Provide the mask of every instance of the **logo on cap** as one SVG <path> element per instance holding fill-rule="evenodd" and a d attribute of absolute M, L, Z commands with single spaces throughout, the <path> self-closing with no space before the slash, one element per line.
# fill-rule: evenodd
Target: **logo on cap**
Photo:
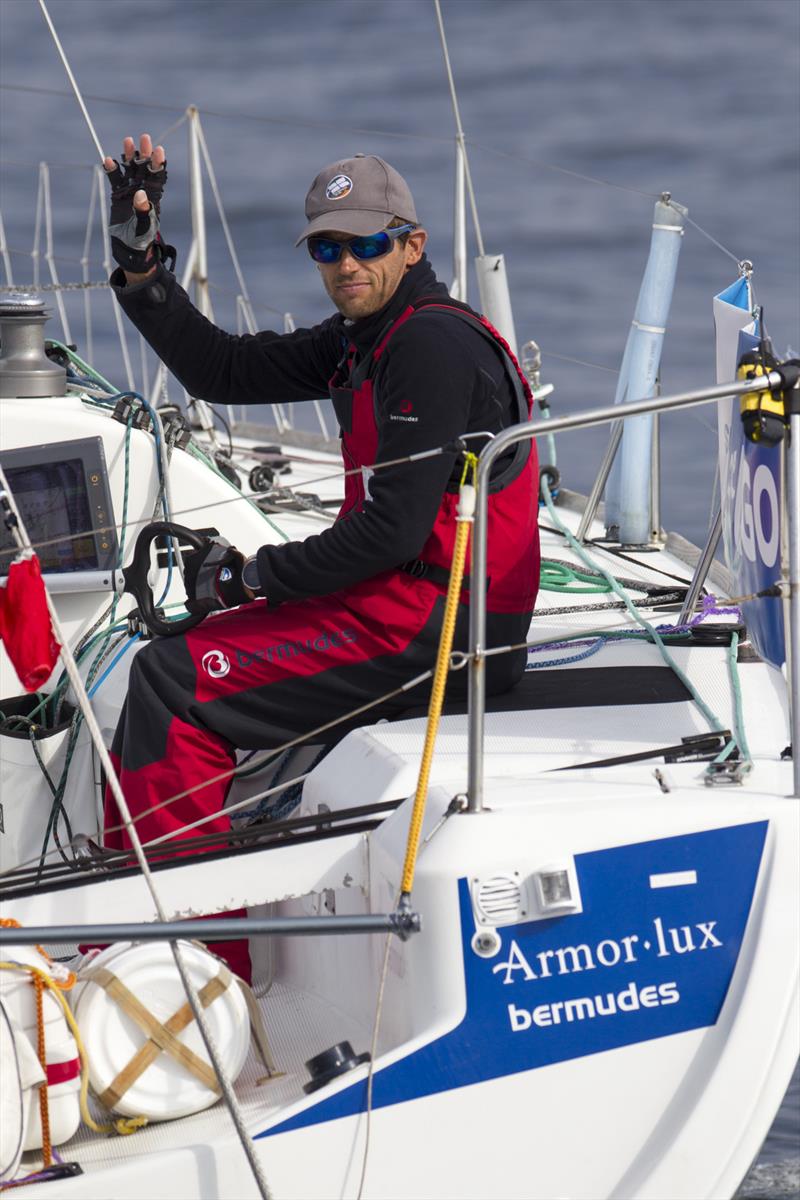
<path fill-rule="evenodd" d="M 327 199 L 332 200 L 339 200 L 349 195 L 353 188 L 352 180 L 348 176 L 343 174 L 339 174 L 329 181 L 326 187 L 325 194 Z"/>

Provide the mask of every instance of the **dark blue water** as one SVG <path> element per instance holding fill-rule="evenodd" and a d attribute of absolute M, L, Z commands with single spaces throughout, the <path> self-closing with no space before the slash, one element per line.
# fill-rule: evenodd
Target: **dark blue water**
<path fill-rule="evenodd" d="M 555 413 L 609 403 L 647 252 L 654 196 L 667 189 L 732 256 L 755 262 L 755 289 L 777 349 L 800 345 L 798 133 L 800 129 L 800 6 L 793 0 L 467 0 L 444 0 L 443 6 L 486 249 L 506 254 L 519 342 L 534 336 L 544 351 L 544 377 L 556 383 Z M 274 310 L 292 312 L 299 323 L 313 323 L 329 312 L 313 264 L 293 243 L 303 223 L 302 201 L 309 182 L 324 163 L 359 151 L 382 154 L 407 176 L 430 237 L 430 256 L 443 278 L 451 279 L 453 121 L 432 4 L 425 0 L 114 0 L 51 0 L 51 11 L 72 63 L 105 148 L 116 154 L 123 134 L 167 130 L 191 102 L 199 105 L 243 267 L 263 326 L 274 327 Z M 72 98 L 0 89 L 1 204 L 10 246 L 31 250 L 38 160 L 51 161 L 57 252 L 75 259 L 82 250 L 94 148 Z M 736 262 L 690 226 L 685 237 L 661 372 L 665 392 L 714 381 L 711 296 L 736 278 Z M 663 523 L 697 540 L 705 535 L 713 492 L 714 412 L 702 410 L 665 417 Z M 66 80 L 36 4 L 29 0 L 0 0 L 0 84 L 64 90 Z M 164 213 L 165 234 L 185 252 L 188 245 L 185 128 L 167 140 L 171 178 Z M 580 491 L 589 488 L 605 446 L 604 434 L 593 432 L 564 439 L 558 454 L 566 484 Z M 765 1164 L 797 1159 L 800 1087 L 798 1077 L 761 1157 Z M 235 287 L 219 226 L 211 221 L 209 274 L 223 289 Z M 788 1195 L 798 1179 L 776 1168 L 747 1195 Z M 112 341 L 99 339 L 94 362 L 113 378 L 121 378 Z M 218 288 L 213 296 L 219 322 L 235 328 L 231 295 Z M 31 281 L 30 260 L 13 255 L 17 282 Z M 67 300 L 79 340 L 82 299 Z M 80 278 L 76 264 L 58 261 L 62 278 Z M 108 297 L 93 293 L 94 311 L 108 313 Z"/>

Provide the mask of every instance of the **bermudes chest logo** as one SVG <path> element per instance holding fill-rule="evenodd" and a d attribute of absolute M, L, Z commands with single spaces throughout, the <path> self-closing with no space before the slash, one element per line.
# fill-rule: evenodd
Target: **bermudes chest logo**
<path fill-rule="evenodd" d="M 204 654 L 201 661 L 203 668 L 210 677 L 216 679 L 225 677 L 230 672 L 230 662 L 226 655 L 220 650 L 210 650 Z"/>
<path fill-rule="evenodd" d="M 349 195 L 353 188 L 352 180 L 347 175 L 339 174 L 330 180 L 326 187 L 325 193 L 327 200 L 339 200 Z"/>

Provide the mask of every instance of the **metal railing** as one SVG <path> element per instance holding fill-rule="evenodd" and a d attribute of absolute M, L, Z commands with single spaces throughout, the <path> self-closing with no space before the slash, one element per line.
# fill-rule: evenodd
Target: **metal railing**
<path fill-rule="evenodd" d="M 477 474 L 477 500 L 473 538 L 470 608 L 469 712 L 468 721 L 468 813 L 478 813 L 483 807 L 486 621 L 487 608 L 486 585 L 487 573 L 488 487 L 493 463 L 518 442 L 552 434 L 616 422 L 621 418 L 651 412 L 662 412 L 720 400 L 754 390 L 752 380 L 743 380 L 676 394 L 632 401 L 623 406 L 614 405 L 547 421 L 546 429 L 541 422 L 523 424 L 506 429 L 489 443 L 480 455 Z M 790 417 L 790 446 L 787 454 L 788 490 L 790 617 L 789 657 L 791 665 L 791 713 L 794 754 L 794 795 L 800 797 L 800 707 L 796 701 L 800 693 L 800 416 L 799 412 Z M 774 370 L 766 377 L 765 386 L 776 388 L 785 386 L 781 375 Z"/>

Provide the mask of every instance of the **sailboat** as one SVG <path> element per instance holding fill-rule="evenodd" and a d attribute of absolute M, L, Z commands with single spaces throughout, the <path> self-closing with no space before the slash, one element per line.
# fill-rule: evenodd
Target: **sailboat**
<path fill-rule="evenodd" d="M 473 560 L 469 650 L 442 653 L 442 673 L 468 672 L 469 696 L 372 724 L 369 712 L 238 763 L 229 794 L 230 835 L 195 833 L 192 858 L 174 853 L 168 838 L 116 852 L 102 846 L 102 781 L 115 782 L 107 751 L 137 648 L 186 621 L 180 559 L 193 550 L 192 534 L 227 537 L 248 554 L 266 542 L 305 537 L 331 522 L 344 480 L 328 431 L 296 430 L 290 411 L 276 408 L 272 429 L 256 429 L 229 412 L 230 439 L 223 445 L 201 396 L 184 411 L 159 406 L 161 379 L 147 396 L 108 381 L 67 342 L 45 341 L 45 299 L 30 290 L 0 299 L 3 515 L 7 602 L 16 566 L 39 562 L 62 660 L 27 693 L 6 653 L 0 659 L 3 819 L 0 866 L 3 1122 L 0 1186 L 53 1197 L 440 1196 L 733 1197 L 766 1135 L 798 1059 L 799 897 L 797 764 L 800 554 L 798 364 L 774 358 L 752 296 L 750 266 L 715 298 L 718 381 L 688 392 L 658 396 L 658 365 L 686 211 L 666 193 L 655 203 L 650 249 L 613 407 L 554 417 L 536 345 L 518 349 L 539 412 L 488 444 L 463 498 Z M 493 458 L 531 437 L 542 447 L 542 595 L 527 638 L 528 670 L 516 690 L 490 699 L 484 695 L 486 491 Z M 703 548 L 661 530 L 652 464 L 657 414 L 710 402 L 719 408 L 720 511 Z M 589 497 L 563 487 L 551 448 L 556 434 L 606 424 L 612 435 Z M 196 109 L 189 114 L 195 232 L 185 277 L 207 304 L 200 174 L 204 140 Z M 502 255 L 480 255 L 481 306 L 517 350 Z M 203 947 L 220 936 L 249 937 L 254 979 L 247 987 Z M 462 263 L 469 161 L 458 127 L 456 261 Z M 248 921 L 188 919 L 247 908 Z M 462 585 L 455 566 L 449 591 L 456 602 Z M 221 650 L 205 669 L 229 669 Z"/>

